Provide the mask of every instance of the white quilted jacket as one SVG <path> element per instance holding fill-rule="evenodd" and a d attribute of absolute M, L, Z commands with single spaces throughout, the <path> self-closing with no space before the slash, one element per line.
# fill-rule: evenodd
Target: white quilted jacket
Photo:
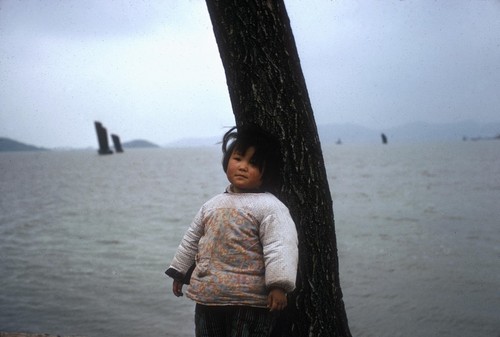
<path fill-rule="evenodd" d="M 243 305 L 259 307 L 266 307 L 268 290 L 273 287 L 279 287 L 288 292 L 294 291 L 296 278 L 298 258 L 297 235 L 295 225 L 285 205 L 270 193 L 232 193 L 228 187 L 227 192 L 216 196 L 203 205 L 184 236 L 169 269 L 184 276 L 196 260 L 196 265 L 187 290 L 187 296 L 196 302 L 207 305 Z"/>

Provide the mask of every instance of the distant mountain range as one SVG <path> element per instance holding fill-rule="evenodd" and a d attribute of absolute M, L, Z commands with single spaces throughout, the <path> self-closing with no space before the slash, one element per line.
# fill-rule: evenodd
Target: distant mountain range
<path fill-rule="evenodd" d="M 500 137 L 500 122 L 496 123 L 479 123 L 472 121 L 462 121 L 462 122 L 439 124 L 433 124 L 421 122 L 410 123 L 395 127 L 376 130 L 352 124 L 340 124 L 318 125 L 318 131 L 322 144 L 328 144 L 338 142 L 339 140 L 343 143 L 372 143 L 381 142 L 381 134 L 383 133 L 387 136 L 389 143 L 394 142 L 398 143 L 448 141 L 494 139 Z"/>
<path fill-rule="evenodd" d="M 420 122 L 410 123 L 395 127 L 384 129 L 373 129 L 353 124 L 334 124 L 318 125 L 318 133 L 322 144 L 328 144 L 341 143 L 345 144 L 360 143 L 380 143 L 382 132 L 386 135 L 389 143 L 406 143 L 425 142 L 448 141 L 477 140 L 495 139 L 500 137 L 500 122 L 496 123 L 479 123 L 472 121 L 462 121 L 462 122 L 439 124 L 435 124 Z M 221 141 L 220 137 L 212 137 L 208 138 L 189 138 L 183 139 L 167 144 L 166 146 L 190 147 L 195 146 L 211 146 Z"/>
<path fill-rule="evenodd" d="M 360 143 L 380 143 L 382 132 L 386 135 L 389 143 L 403 143 L 449 141 L 500 139 L 500 122 L 494 123 L 480 123 L 473 121 L 462 121 L 462 122 L 439 124 L 433 124 L 421 122 L 410 123 L 395 127 L 384 129 L 372 129 L 353 124 L 336 124 L 318 125 L 318 131 L 320 138 L 322 144 L 333 144 L 338 142 L 343 144 Z M 11 151 L 47 151 L 48 149 L 27 144 L 7 138 L 0 138 L 0 152 Z M 193 138 L 183 139 L 170 143 L 164 146 L 171 147 L 187 147 L 212 146 L 220 141 L 220 137 L 210 137 L 206 138 Z M 160 146 L 146 140 L 134 140 L 121 144 L 125 148 L 159 148 Z"/>

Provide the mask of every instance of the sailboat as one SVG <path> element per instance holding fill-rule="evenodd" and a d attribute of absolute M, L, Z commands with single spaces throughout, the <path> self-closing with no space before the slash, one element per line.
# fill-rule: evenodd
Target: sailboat
<path fill-rule="evenodd" d="M 105 127 L 103 127 L 101 123 L 97 121 L 96 121 L 94 122 L 98 140 L 99 148 L 98 152 L 101 156 L 102 155 L 112 154 L 113 152 L 109 147 L 108 140 L 107 131 Z"/>
<path fill-rule="evenodd" d="M 123 149 L 120 140 L 119 136 L 115 134 L 111 134 L 111 136 L 114 146 L 115 151 L 118 153 L 122 153 L 123 151 Z"/>

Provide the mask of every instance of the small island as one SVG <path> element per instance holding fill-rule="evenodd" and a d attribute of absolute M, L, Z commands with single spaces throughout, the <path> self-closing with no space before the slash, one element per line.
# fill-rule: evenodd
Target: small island
<path fill-rule="evenodd" d="M 131 141 L 125 142 L 122 144 L 123 148 L 133 149 L 144 148 L 159 148 L 159 146 L 146 140 L 133 140 Z"/>

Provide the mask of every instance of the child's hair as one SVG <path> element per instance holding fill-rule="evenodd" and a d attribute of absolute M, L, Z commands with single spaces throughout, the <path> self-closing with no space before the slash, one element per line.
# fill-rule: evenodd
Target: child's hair
<path fill-rule="evenodd" d="M 252 124 L 251 126 L 233 127 L 223 136 L 222 145 L 222 150 L 223 154 L 222 165 L 225 173 L 227 171 L 228 163 L 233 151 L 237 151 L 243 154 L 251 147 L 255 147 L 255 153 L 251 159 L 262 173 L 262 180 L 261 191 L 277 192 L 281 183 L 280 175 L 281 169 L 281 156 L 279 143 L 276 138 L 259 127 Z"/>

